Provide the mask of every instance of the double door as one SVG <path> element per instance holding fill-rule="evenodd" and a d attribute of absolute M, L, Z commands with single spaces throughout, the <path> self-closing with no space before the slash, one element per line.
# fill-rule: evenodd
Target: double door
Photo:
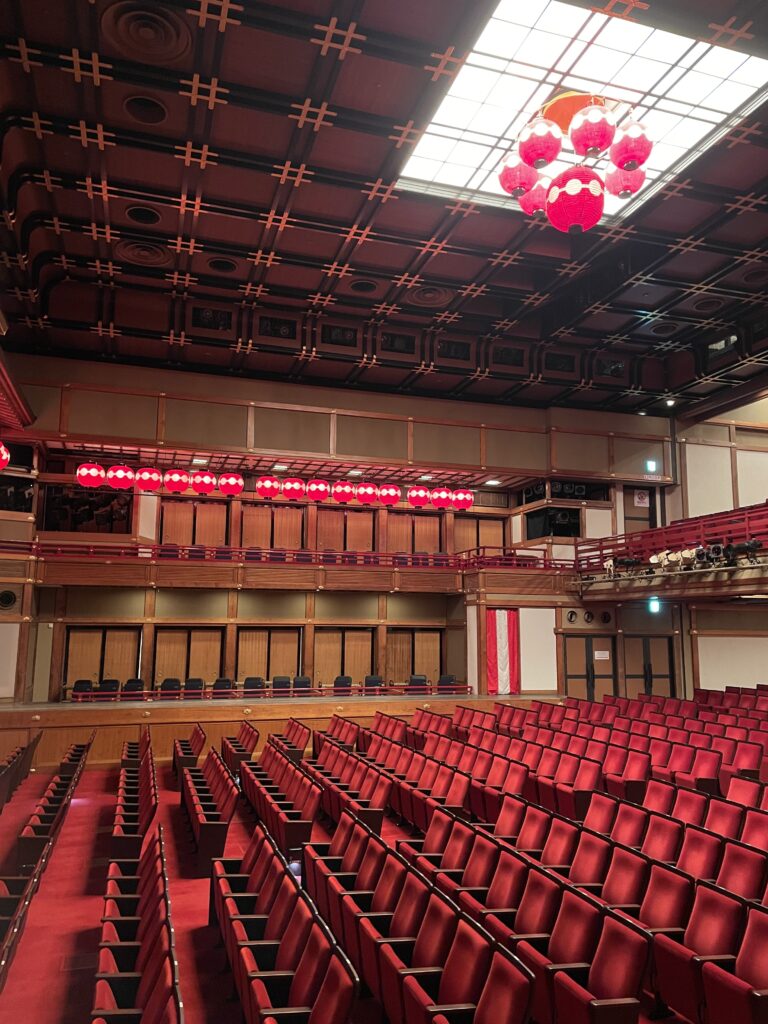
<path fill-rule="evenodd" d="M 673 641 L 670 636 L 625 636 L 624 643 L 625 690 L 626 696 L 632 698 L 642 693 L 664 696 L 676 696 Z"/>
<path fill-rule="evenodd" d="M 612 695 L 616 693 L 616 674 L 615 637 L 595 635 L 566 635 L 564 646 L 564 670 L 566 695 L 583 699 L 601 701 L 606 694 Z"/>

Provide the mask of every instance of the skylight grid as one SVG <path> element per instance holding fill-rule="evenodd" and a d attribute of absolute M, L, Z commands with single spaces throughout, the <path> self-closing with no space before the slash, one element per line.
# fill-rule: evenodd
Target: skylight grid
<path fill-rule="evenodd" d="M 477 193 L 476 198 L 518 207 L 499 186 L 498 174 L 513 152 L 518 134 L 546 101 L 563 88 L 594 92 L 615 103 L 619 121 L 632 113 L 649 128 L 656 144 L 646 168 L 648 181 L 637 197 L 628 202 L 606 195 L 605 216 L 615 221 L 647 200 L 655 191 L 726 132 L 736 113 L 747 112 L 768 96 L 768 61 L 671 33 L 614 18 L 557 0 L 501 0 L 403 171 L 400 184 L 405 187 L 419 183 Z M 541 171 L 550 178 L 581 161 L 567 145 L 556 162 Z M 605 166 L 606 158 L 588 162 Z"/>

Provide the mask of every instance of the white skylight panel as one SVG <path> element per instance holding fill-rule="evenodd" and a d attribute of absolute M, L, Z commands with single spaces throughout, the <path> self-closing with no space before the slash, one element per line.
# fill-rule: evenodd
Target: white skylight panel
<path fill-rule="evenodd" d="M 403 187 L 414 187 L 413 181 L 464 190 L 517 209 L 498 183 L 498 172 L 514 153 L 520 132 L 549 99 L 568 88 L 606 97 L 620 122 L 631 115 L 646 125 L 656 145 L 646 167 L 646 185 L 636 198 L 626 201 L 608 196 L 605 209 L 608 220 L 626 216 L 727 131 L 735 115 L 745 116 L 768 96 L 768 61 L 673 33 L 643 27 L 634 22 L 555 0 L 501 0 L 403 171 Z M 559 159 L 540 173 L 549 178 L 581 162 L 567 142 Z M 608 168 L 607 155 L 587 162 L 603 174 Z"/>

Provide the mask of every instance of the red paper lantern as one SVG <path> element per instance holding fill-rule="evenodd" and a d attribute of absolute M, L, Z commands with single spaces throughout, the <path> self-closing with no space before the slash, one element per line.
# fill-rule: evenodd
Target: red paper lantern
<path fill-rule="evenodd" d="M 382 504 L 386 506 L 391 506 L 395 505 L 401 500 L 402 492 L 399 486 L 391 484 L 386 484 L 379 487 L 379 499 Z"/>
<path fill-rule="evenodd" d="M 165 472 L 164 477 L 164 484 L 167 490 L 173 493 L 180 493 L 188 489 L 190 480 L 189 475 L 185 470 L 176 469 L 172 469 Z"/>
<path fill-rule="evenodd" d="M 518 143 L 518 151 L 521 159 L 527 164 L 534 168 L 540 168 L 552 162 L 560 154 L 563 138 L 562 129 L 553 121 L 540 117 L 530 122 L 521 132 Z"/>
<path fill-rule="evenodd" d="M 547 177 L 540 177 L 531 190 L 518 197 L 518 201 L 520 206 L 523 211 L 530 216 L 543 216 L 546 209 L 546 199 L 548 190 L 551 183 L 551 179 Z"/>
<path fill-rule="evenodd" d="M 424 486 L 418 485 L 408 489 L 407 494 L 407 500 L 411 506 L 417 508 L 426 506 L 430 500 L 430 490 Z"/>
<path fill-rule="evenodd" d="M 452 493 L 451 500 L 452 507 L 458 510 L 467 510 L 472 507 L 474 500 L 474 495 L 472 491 L 462 489 L 458 489 Z"/>
<path fill-rule="evenodd" d="M 106 471 L 101 465 L 89 463 L 79 465 L 76 471 L 77 482 L 82 486 L 88 488 L 95 488 L 104 484 L 107 476 Z"/>
<path fill-rule="evenodd" d="M 8 465 L 10 461 L 10 453 L 7 447 L 0 440 L 0 471 L 4 470 Z"/>
<path fill-rule="evenodd" d="M 638 192 L 645 182 L 646 176 L 645 171 L 642 167 L 631 170 L 613 168 L 608 171 L 605 177 L 605 187 L 607 191 L 621 199 L 626 199 Z"/>
<path fill-rule="evenodd" d="M 355 498 L 355 488 L 353 484 L 348 481 L 337 481 L 332 488 L 332 495 L 335 501 L 342 503 L 347 503 Z"/>
<path fill-rule="evenodd" d="M 298 500 L 305 496 L 305 485 L 303 480 L 296 478 L 287 478 L 282 481 L 281 491 L 284 496 L 290 500 Z"/>
<path fill-rule="evenodd" d="M 219 476 L 218 487 L 220 492 L 227 497 L 233 497 L 238 495 L 243 491 L 245 484 L 243 477 L 238 473 L 226 473 Z"/>
<path fill-rule="evenodd" d="M 608 148 L 613 141 L 616 131 L 616 125 L 610 112 L 603 106 L 595 104 L 590 104 L 577 113 L 571 122 L 569 133 L 572 145 L 576 153 L 581 156 L 596 156 Z"/>
<path fill-rule="evenodd" d="M 163 482 L 163 475 L 157 468 L 151 467 L 144 467 L 136 471 L 135 478 L 136 485 L 141 491 L 152 492 L 159 490 Z"/>
<path fill-rule="evenodd" d="M 564 171 L 552 181 L 547 198 L 546 215 L 552 226 L 561 231 L 575 233 L 588 230 L 598 223 L 602 215 L 604 207 L 604 184 L 595 171 L 581 165 Z"/>
<path fill-rule="evenodd" d="M 439 487 L 431 490 L 430 499 L 431 503 L 435 508 L 444 509 L 450 507 L 452 496 L 452 491 L 445 487 Z"/>
<path fill-rule="evenodd" d="M 281 485 L 279 479 L 273 476 L 264 476 L 257 479 L 255 485 L 255 491 L 262 499 L 274 499 L 280 492 Z"/>
<path fill-rule="evenodd" d="M 618 128 L 610 149 L 610 160 L 621 170 L 634 170 L 646 162 L 653 148 L 653 143 L 646 128 L 638 122 L 629 122 Z"/>
<path fill-rule="evenodd" d="M 516 158 L 504 167 L 499 176 L 499 181 L 503 190 L 514 197 L 518 197 L 533 188 L 538 180 L 538 174 L 531 166 Z"/>
<path fill-rule="evenodd" d="M 132 489 L 135 478 L 135 473 L 130 467 L 122 465 L 109 467 L 106 474 L 106 481 L 107 485 L 114 489 L 121 490 Z"/>
<path fill-rule="evenodd" d="M 204 495 L 210 494 L 217 487 L 217 477 L 208 470 L 193 472 L 190 479 L 191 487 L 197 494 Z"/>
<path fill-rule="evenodd" d="M 308 499 L 314 502 L 321 502 L 327 500 L 331 495 L 331 487 L 327 481 L 318 479 L 313 479 L 308 482 L 306 488 L 306 495 Z"/>
<path fill-rule="evenodd" d="M 357 485 L 356 490 L 356 496 L 359 502 L 364 505 L 371 505 L 376 503 L 379 499 L 380 492 L 379 487 L 374 483 L 364 482 Z"/>

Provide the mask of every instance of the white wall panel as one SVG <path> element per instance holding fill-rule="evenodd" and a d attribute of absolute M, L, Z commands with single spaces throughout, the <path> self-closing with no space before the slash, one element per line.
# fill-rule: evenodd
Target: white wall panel
<path fill-rule="evenodd" d="M 740 685 L 753 686 L 759 682 L 763 683 L 768 682 L 768 637 L 722 637 L 700 636 L 698 640 L 699 686 L 706 689 L 723 690 L 726 685 Z"/>
<path fill-rule="evenodd" d="M 556 616 L 554 608 L 520 608 L 520 617 L 521 691 L 557 690 L 557 639 L 555 634 Z"/>

